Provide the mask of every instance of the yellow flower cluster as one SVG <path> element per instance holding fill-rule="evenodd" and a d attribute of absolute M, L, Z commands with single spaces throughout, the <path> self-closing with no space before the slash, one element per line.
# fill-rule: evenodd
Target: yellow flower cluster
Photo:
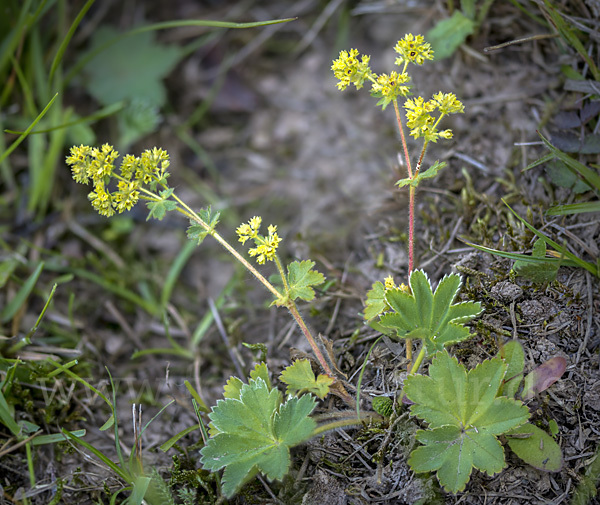
<path fill-rule="evenodd" d="M 105 144 L 100 148 L 93 148 L 89 146 L 73 146 L 70 151 L 70 155 L 66 158 L 66 162 L 71 168 L 73 177 L 75 181 L 86 185 L 92 182 L 95 190 L 87 194 L 94 208 L 102 215 L 107 217 L 129 210 L 138 202 L 140 195 L 139 190 L 143 184 L 163 180 L 170 175 L 166 171 L 169 165 L 169 156 L 166 151 L 156 148 L 144 152 L 140 158 L 129 154 L 124 157 L 118 174 L 115 168 L 115 161 L 119 155 L 110 144 Z M 111 192 L 107 187 L 112 178 L 117 181 L 117 189 Z"/>
<path fill-rule="evenodd" d="M 396 99 L 400 96 L 406 97 L 410 91 L 410 87 L 404 84 L 411 80 L 406 72 L 399 74 L 393 70 L 390 74 L 382 74 L 377 77 L 375 82 L 372 85 L 372 95 L 383 98 L 379 103 L 385 107 L 391 101 Z"/>
<path fill-rule="evenodd" d="M 250 221 L 239 226 L 236 231 L 239 237 L 239 241 L 243 244 L 249 239 L 256 239 L 258 236 L 258 232 L 260 228 L 262 222 L 262 218 L 258 216 L 254 216 Z"/>
<path fill-rule="evenodd" d="M 402 283 L 398 286 L 397 287 L 395 283 L 392 276 L 390 275 L 384 279 L 384 287 L 386 291 L 392 289 L 399 289 L 405 293 L 409 293 L 409 289 L 408 286 L 403 283 Z"/>
<path fill-rule="evenodd" d="M 414 63 L 421 66 L 425 60 L 433 60 L 433 51 L 429 43 L 426 43 L 422 35 L 413 36 L 412 34 L 407 34 L 404 38 L 398 41 L 394 49 L 400 56 L 395 60 L 395 64 L 400 66 L 404 64 L 404 69 L 408 63 Z"/>
<path fill-rule="evenodd" d="M 359 54 L 357 49 L 352 49 L 349 51 L 341 51 L 338 59 L 333 61 L 332 69 L 336 78 L 341 82 L 336 83 L 339 90 L 343 90 L 352 83 L 358 89 L 362 88 L 365 80 L 368 79 L 372 80 L 376 77 L 371 70 L 369 66 L 370 56 L 364 55 L 359 59 Z"/>
<path fill-rule="evenodd" d="M 104 144 L 100 149 L 87 146 L 73 146 L 70 151 L 70 155 L 66 159 L 67 164 L 71 165 L 74 180 L 79 183 L 88 184 L 90 177 L 95 184 L 99 181 L 104 181 L 105 177 L 110 177 L 114 169 L 114 162 L 119 154 L 108 144 Z"/>
<path fill-rule="evenodd" d="M 252 239 L 257 247 L 249 249 L 249 255 L 256 258 L 257 263 L 263 264 L 267 261 L 273 261 L 276 256 L 276 251 L 281 240 L 277 233 L 277 227 L 274 225 L 269 225 L 268 230 L 268 235 L 265 237 L 259 234 L 259 230 L 262 222 L 262 217 L 255 216 L 250 221 L 239 226 L 236 230 L 240 241 L 243 245 L 248 239 Z"/>
<path fill-rule="evenodd" d="M 377 105 L 381 105 L 384 110 L 389 103 L 396 100 L 400 97 L 406 97 L 410 91 L 408 83 L 410 79 L 406 71 L 408 63 L 414 63 L 420 65 L 427 59 L 433 59 L 433 51 L 429 43 L 425 42 L 423 36 L 408 34 L 403 39 L 399 40 L 394 49 L 401 55 L 394 61 L 398 65 L 403 66 L 402 72 L 394 72 L 378 75 L 371 71 L 369 66 L 370 56 L 366 55 L 360 56 L 358 50 L 341 51 L 338 59 L 333 61 L 332 69 L 335 76 L 339 81 L 336 86 L 342 91 L 352 84 L 358 89 L 362 88 L 366 79 L 372 82 L 371 95 L 380 99 Z"/>
<path fill-rule="evenodd" d="M 407 99 L 404 104 L 406 111 L 407 125 L 411 130 L 409 134 L 415 138 L 422 138 L 428 141 L 436 142 L 439 138 L 443 138 L 447 139 L 452 138 L 452 131 L 448 129 L 442 131 L 438 131 L 437 127 L 440 121 L 445 115 L 464 112 L 464 105 L 456 97 L 453 93 L 445 93 L 439 92 L 434 94 L 432 99 L 426 102 L 420 96 L 413 99 Z M 437 118 L 432 115 L 437 109 L 440 114 Z"/>

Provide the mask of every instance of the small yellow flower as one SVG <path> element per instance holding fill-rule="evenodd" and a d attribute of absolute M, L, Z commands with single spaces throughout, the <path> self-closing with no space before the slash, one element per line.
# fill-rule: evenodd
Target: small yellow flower
<path fill-rule="evenodd" d="M 66 163 L 71 166 L 72 176 L 75 181 L 87 185 L 89 182 L 90 175 L 88 171 L 91 163 L 90 157 L 91 153 L 91 148 L 88 146 L 80 145 L 79 147 L 75 146 L 71 147 L 70 154 L 66 159 Z"/>
<path fill-rule="evenodd" d="M 409 77 L 407 73 L 399 73 L 393 71 L 388 74 L 380 74 L 373 83 L 371 92 L 372 96 L 380 97 L 382 98 L 378 104 L 384 109 L 391 101 L 395 100 L 400 96 L 404 97 L 408 95 L 410 91 L 410 87 L 404 84 L 409 81 Z"/>
<path fill-rule="evenodd" d="M 413 36 L 412 34 L 407 34 L 404 38 L 398 41 L 394 49 L 400 56 L 395 61 L 396 64 L 405 66 L 409 63 L 414 63 L 421 66 L 425 60 L 433 60 L 433 51 L 429 43 L 426 43 L 422 35 Z"/>
<path fill-rule="evenodd" d="M 90 157 L 92 158 L 88 171 L 89 176 L 93 179 L 94 183 L 97 184 L 113 174 L 114 166 L 114 161 L 118 158 L 119 154 L 118 152 L 114 150 L 112 146 L 108 144 L 104 144 L 100 149 L 96 148 L 91 149 Z"/>
<path fill-rule="evenodd" d="M 120 169 L 121 171 L 121 176 L 125 179 L 130 180 L 134 175 L 137 171 L 141 163 L 141 158 L 128 154 L 124 156 Z"/>
<path fill-rule="evenodd" d="M 117 204 L 116 208 L 119 213 L 129 210 L 139 201 L 139 193 L 138 189 L 139 185 L 138 181 L 129 182 L 123 181 L 119 181 L 118 186 L 118 191 L 113 196 L 114 200 Z"/>
<path fill-rule="evenodd" d="M 411 130 L 409 134 L 415 138 L 422 138 L 428 141 L 436 142 L 440 138 L 449 139 L 453 137 L 452 130 L 448 129 L 438 132 L 438 125 L 443 117 L 448 114 L 459 113 L 464 112 L 464 106 L 456 97 L 453 93 L 446 93 L 438 92 L 426 103 L 422 97 L 405 100 L 404 107 L 406 111 L 407 125 Z M 437 110 L 441 113 L 436 119 L 432 113 Z"/>
<path fill-rule="evenodd" d="M 256 239 L 258 236 L 258 232 L 260 228 L 262 222 L 262 218 L 258 216 L 254 216 L 250 221 L 239 226 L 236 231 L 239 237 L 239 241 L 243 244 L 249 239 Z"/>
<path fill-rule="evenodd" d="M 255 237 L 258 232 L 262 223 L 262 218 L 258 216 L 254 216 L 254 217 L 250 219 L 249 224 L 250 227 L 253 231 Z"/>
<path fill-rule="evenodd" d="M 112 196 L 105 189 L 104 184 L 101 182 L 95 185 L 95 191 L 89 193 L 88 197 L 91 201 L 93 207 L 97 210 L 99 214 L 108 217 L 110 217 L 115 214 L 112 202 Z"/>
<path fill-rule="evenodd" d="M 277 233 L 277 226 L 273 225 L 269 225 L 268 230 L 268 237 L 256 237 L 255 241 L 258 247 L 248 250 L 251 257 L 257 256 L 257 261 L 259 264 L 263 264 L 267 261 L 273 261 L 276 255 L 276 251 L 281 240 Z"/>
<path fill-rule="evenodd" d="M 445 93 L 439 92 L 433 95 L 433 99 L 442 115 L 458 113 L 464 113 L 464 105 L 456 97 L 453 93 Z"/>
<path fill-rule="evenodd" d="M 169 155 L 165 150 L 155 147 L 151 150 L 145 150 L 135 165 L 135 178 L 144 183 L 149 183 L 169 175 L 166 170 L 170 165 Z"/>
<path fill-rule="evenodd" d="M 370 56 L 364 55 L 359 59 L 359 54 L 357 49 L 352 49 L 349 51 L 341 51 L 338 59 L 334 60 L 331 68 L 336 78 L 340 81 L 337 85 L 339 90 L 343 90 L 352 83 L 358 89 L 362 88 L 365 80 L 376 77 L 369 67 Z"/>
<path fill-rule="evenodd" d="M 390 275 L 384 279 L 384 286 L 386 290 L 393 289 L 397 288 L 396 287 L 395 283 L 392 276 Z"/>
<path fill-rule="evenodd" d="M 419 96 L 414 99 L 407 99 L 404 104 L 406 111 L 407 125 L 411 130 L 410 134 L 415 138 L 426 137 L 432 130 L 435 120 L 431 113 L 435 110 L 435 104 L 430 101 L 425 102 L 423 98 Z"/>
<path fill-rule="evenodd" d="M 256 257 L 258 264 L 263 264 L 267 261 L 274 260 L 278 246 L 281 240 L 277 233 L 277 226 L 273 225 L 268 225 L 268 237 L 261 236 L 258 232 L 262 222 L 262 218 L 255 216 L 250 221 L 239 226 L 236 231 L 239 237 L 239 241 L 244 243 L 249 239 L 253 240 L 256 246 L 248 250 L 250 257 Z"/>

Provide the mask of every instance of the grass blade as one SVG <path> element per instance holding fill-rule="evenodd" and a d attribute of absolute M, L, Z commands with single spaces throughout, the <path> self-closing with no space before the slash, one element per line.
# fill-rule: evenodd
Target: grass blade
<path fill-rule="evenodd" d="M 6 426 L 10 430 L 13 435 L 17 437 L 20 435 L 21 429 L 20 427 L 14 419 L 8 404 L 1 390 L 0 391 L 0 422 Z"/>
<path fill-rule="evenodd" d="M 41 120 L 50 108 L 58 96 L 58 93 L 56 93 L 43 110 L 29 126 L 11 145 L 5 152 L 0 155 L 0 163 L 12 153 L 29 134 L 33 129 L 37 123 Z"/>
<path fill-rule="evenodd" d="M 73 77 L 78 74 L 85 65 L 100 53 L 121 40 L 130 36 L 148 31 L 194 26 L 218 28 L 238 29 L 259 27 L 287 22 L 295 20 L 297 18 L 287 18 L 279 20 L 270 20 L 261 22 L 239 23 L 228 22 L 208 20 L 179 20 L 156 23 L 139 27 L 128 31 L 108 41 L 93 51 L 81 58 L 67 74 L 65 78 L 65 83 L 68 84 Z"/>
<path fill-rule="evenodd" d="M 574 262 L 578 266 L 584 268 L 596 276 L 600 276 L 598 269 L 594 264 L 584 261 L 566 249 L 566 247 L 562 246 L 548 237 L 544 234 L 536 229 L 521 217 L 503 200 L 505 204 L 514 215 L 533 233 L 557 251 L 563 256 Z"/>
<path fill-rule="evenodd" d="M 66 439 L 73 441 L 76 445 L 80 445 L 88 450 L 98 457 L 98 458 L 116 474 L 126 482 L 131 483 L 131 476 L 122 469 L 100 451 L 93 446 L 87 442 L 74 435 L 74 434 L 63 428 L 61 430 L 64 435 Z"/>
<path fill-rule="evenodd" d="M 34 271 L 25 282 L 14 297 L 4 308 L 0 314 L 0 322 L 4 324 L 11 320 L 19 309 L 21 308 L 32 291 L 44 267 L 44 262 L 40 262 Z"/>
<path fill-rule="evenodd" d="M 193 425 L 178 433 L 172 437 L 166 442 L 161 445 L 160 448 L 161 451 L 166 452 L 170 449 L 182 438 L 188 434 L 200 428 L 198 425 Z"/>
<path fill-rule="evenodd" d="M 48 80 L 51 82 L 58 66 L 62 60 L 63 55 L 75 32 L 81 21 L 87 12 L 96 0 L 88 0 L 88 2 L 84 5 L 71 25 L 65 37 L 61 43 L 54 58 L 51 66 Z"/>
<path fill-rule="evenodd" d="M 557 11 L 549 0 L 543 0 L 546 7 L 546 12 L 550 18 L 554 26 L 564 40 L 579 53 L 581 57 L 589 66 L 595 80 L 600 82 L 600 73 L 592 58 L 588 55 L 587 51 L 569 24 L 564 20 L 562 15 Z"/>
<path fill-rule="evenodd" d="M 65 438 L 63 434 L 56 433 L 56 434 L 41 435 L 36 437 L 32 440 L 32 445 L 34 446 L 50 444 L 56 443 L 63 442 Z M 82 429 L 69 432 L 74 436 L 79 438 L 85 436 L 87 430 L 83 429 Z"/>
<path fill-rule="evenodd" d="M 552 216 L 561 215 L 567 215 L 580 213 L 599 212 L 600 210 L 600 201 L 595 201 L 591 202 L 585 202 L 573 204 L 568 204 L 555 206 L 546 211 L 546 215 Z"/>
<path fill-rule="evenodd" d="M 51 127 L 30 132 L 29 135 L 34 135 L 44 133 L 48 133 L 60 129 L 64 129 L 81 124 L 90 124 L 115 114 L 125 108 L 125 102 L 116 102 L 116 103 L 109 105 L 98 110 L 94 113 L 84 117 L 81 117 L 72 121 L 61 124 Z M 5 133 L 14 134 L 22 134 L 22 131 L 5 129 Z"/>

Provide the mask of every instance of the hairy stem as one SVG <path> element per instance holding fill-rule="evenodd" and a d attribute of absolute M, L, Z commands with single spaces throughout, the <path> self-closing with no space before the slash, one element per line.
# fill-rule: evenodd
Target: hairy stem
<path fill-rule="evenodd" d="M 325 371 L 330 377 L 335 378 L 335 377 L 311 333 L 299 312 L 295 303 L 291 299 L 286 306 L 294 318 L 312 349 L 319 362 Z"/>
<path fill-rule="evenodd" d="M 397 123 L 401 138 L 404 154 L 405 162 L 407 167 L 407 171 L 409 178 L 413 178 L 412 170 L 406 139 L 403 128 L 403 125 L 397 100 L 394 100 L 393 102 L 396 115 Z"/>
<path fill-rule="evenodd" d="M 409 231 L 408 246 L 409 264 L 408 271 L 409 277 L 414 267 L 414 211 L 415 189 L 412 185 L 409 188 Z M 413 177 L 412 169 L 406 139 L 404 132 L 403 125 L 397 100 L 393 100 L 398 127 L 400 133 L 408 176 L 411 180 Z M 412 361 L 412 343 L 411 339 L 406 339 L 406 356 L 409 363 Z M 418 174 L 418 168 L 414 175 Z"/>
<path fill-rule="evenodd" d="M 363 424 L 366 421 L 381 421 L 382 417 L 376 413 L 369 412 L 362 414 L 359 418 L 355 418 L 345 419 L 339 420 L 319 426 L 313 431 L 312 436 L 315 436 L 327 431 L 338 428 L 347 426 Z"/>
<path fill-rule="evenodd" d="M 303 319 L 295 303 L 291 298 L 289 285 L 282 265 L 277 254 L 274 259 L 276 265 L 284 286 L 286 303 L 285 305 L 293 316 L 312 349 L 316 357 L 327 374 L 334 378 L 334 376 L 328 364 L 318 346 L 312 334 Z"/>
<path fill-rule="evenodd" d="M 195 212 L 173 193 L 173 197 L 185 210 L 184 214 L 191 216 L 191 218 L 199 224 L 218 242 L 238 261 L 251 273 L 278 299 L 282 299 L 282 294 L 251 264 L 237 251 L 221 236 L 199 217 L 196 212 Z"/>

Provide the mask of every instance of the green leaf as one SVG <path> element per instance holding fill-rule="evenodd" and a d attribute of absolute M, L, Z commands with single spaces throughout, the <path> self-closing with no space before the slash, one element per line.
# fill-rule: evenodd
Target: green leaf
<path fill-rule="evenodd" d="M 564 163 L 573 171 L 580 175 L 587 184 L 595 189 L 600 190 L 600 176 L 597 172 L 576 160 L 567 154 L 558 149 L 549 142 L 539 131 L 538 133 L 543 142 L 556 158 L 560 159 Z"/>
<path fill-rule="evenodd" d="M 288 265 L 288 282 L 290 289 L 290 297 L 292 301 L 299 298 L 309 302 L 316 296 L 313 287 L 325 283 L 325 278 L 322 273 L 312 270 L 316 262 L 309 260 L 299 262 L 295 261 Z"/>
<path fill-rule="evenodd" d="M 546 262 L 542 261 L 535 263 L 521 260 L 517 260 L 514 264 L 512 270 L 517 275 L 523 277 L 534 283 L 538 283 L 551 282 L 555 280 L 557 275 L 558 269 L 560 265 L 556 262 Z M 538 238 L 533 245 L 531 257 L 543 259 L 546 257 L 546 243 L 542 240 Z"/>
<path fill-rule="evenodd" d="M 385 417 L 390 417 L 393 413 L 393 399 L 389 397 L 383 396 L 377 396 L 372 398 L 372 409 L 376 412 Z"/>
<path fill-rule="evenodd" d="M 545 170 L 546 173 L 550 179 L 555 185 L 565 188 L 571 189 L 576 195 L 590 190 L 592 188 L 584 181 L 577 177 L 576 173 L 569 169 L 567 165 L 562 161 L 558 159 L 552 159 L 546 163 Z"/>
<path fill-rule="evenodd" d="M 120 133 L 120 146 L 128 147 L 139 140 L 146 135 L 156 130 L 161 120 L 161 116 L 157 106 L 150 103 L 146 100 L 142 98 L 137 97 L 118 112 L 117 116 Z"/>
<path fill-rule="evenodd" d="M 401 179 L 394 184 L 399 187 L 403 187 L 409 185 L 415 187 L 419 185 L 422 180 L 429 179 L 435 177 L 441 169 L 442 169 L 448 164 L 445 162 L 439 162 L 439 160 L 426 170 L 419 172 L 415 177 L 411 178 Z"/>
<path fill-rule="evenodd" d="M 335 381 L 330 377 L 321 373 L 317 378 L 312 370 L 309 360 L 297 360 L 291 365 L 285 368 L 280 376 L 280 380 L 288 385 L 286 392 L 287 394 L 297 396 L 304 393 L 312 393 L 322 399 L 329 393 L 329 386 Z"/>
<path fill-rule="evenodd" d="M 451 17 L 438 22 L 435 27 L 428 32 L 425 38 L 431 45 L 434 51 L 435 59 L 438 60 L 446 58 L 452 55 L 459 46 L 464 43 L 467 37 L 474 32 L 475 26 L 474 21 L 466 17 L 460 11 L 456 10 Z"/>
<path fill-rule="evenodd" d="M 224 398 L 239 399 L 241 392 L 242 387 L 244 384 L 242 380 L 233 376 L 228 379 L 224 388 Z"/>
<path fill-rule="evenodd" d="M 150 211 L 148 215 L 147 220 L 153 217 L 159 220 L 162 220 L 166 214 L 167 211 L 171 211 L 177 209 L 177 202 L 169 199 L 173 192 L 173 187 L 165 190 L 160 191 L 159 196 L 160 194 L 161 199 L 156 201 L 151 201 L 147 202 L 147 206 Z"/>
<path fill-rule="evenodd" d="M 21 433 L 21 426 L 15 421 L 14 416 L 14 408 L 10 407 L 3 394 L 0 388 L 0 422 L 9 429 L 14 436 L 18 437 Z"/>
<path fill-rule="evenodd" d="M 308 439 L 317 425 L 309 416 L 315 406 L 315 400 L 309 395 L 305 395 L 300 398 L 294 397 L 282 404 L 281 393 L 275 389 L 269 390 L 267 385 L 260 377 L 242 386 L 239 399 L 231 399 L 219 400 L 209 416 L 213 425 L 218 429 L 219 433 L 209 439 L 206 445 L 201 451 L 201 461 L 205 469 L 215 471 L 225 467 L 222 484 L 223 494 L 228 498 L 234 495 L 244 483 L 260 471 L 269 479 L 280 479 L 288 472 L 290 464 L 289 448 Z"/>
<path fill-rule="evenodd" d="M 272 389 L 272 385 L 270 380 L 268 371 L 266 363 L 261 362 L 256 364 L 255 368 L 250 372 L 250 378 L 256 380 L 260 378 L 264 381 L 269 389 Z"/>
<path fill-rule="evenodd" d="M 524 461 L 530 465 L 540 470 L 551 472 L 559 471 L 562 467 L 562 452 L 560 447 L 553 438 L 540 428 L 529 423 L 527 423 L 506 433 L 507 442 L 512 451 Z"/>
<path fill-rule="evenodd" d="M 501 347 L 498 355 L 507 365 L 507 370 L 504 382 L 500 389 L 500 394 L 514 399 L 520 384 L 523 378 L 524 362 L 524 351 L 522 346 L 518 340 L 510 340 Z"/>
<path fill-rule="evenodd" d="M 385 289 L 384 284 L 378 281 L 372 285 L 372 289 L 368 291 L 367 296 L 366 304 L 364 312 L 364 319 L 368 321 L 379 315 L 387 309 L 385 308 L 389 308 L 385 300 Z"/>
<path fill-rule="evenodd" d="M 404 391 L 407 397 L 415 403 L 411 406 L 411 413 L 429 423 L 430 430 L 417 432 L 417 440 L 425 445 L 412 452 L 409 463 L 415 472 L 436 471 L 441 485 L 449 491 L 455 493 L 465 488 L 473 466 L 491 476 L 505 467 L 504 453 L 497 436 L 526 422 L 529 417 L 528 409 L 519 401 L 497 395 L 508 367 L 499 357 L 485 361 L 469 372 L 445 351 L 436 354 L 429 368 L 429 376 L 411 375 L 406 379 Z"/>
<path fill-rule="evenodd" d="M 232 376 L 227 381 L 224 387 L 224 391 L 223 395 L 225 399 L 232 399 L 239 400 L 244 382 L 240 379 L 238 377 Z M 264 381 L 270 391 L 272 388 L 271 382 L 269 378 L 268 370 L 265 363 L 258 363 L 250 373 L 250 378 L 256 380 L 259 378 Z M 219 433 L 218 428 L 212 423 L 209 424 L 209 432 L 212 437 L 213 436 Z"/>
<path fill-rule="evenodd" d="M 239 399 L 241 391 L 243 385 L 243 381 L 237 377 L 232 376 L 228 380 L 224 388 L 224 398 Z M 265 363 L 258 363 L 250 373 L 250 378 L 255 380 L 261 378 L 266 383 L 269 390 L 271 390 L 272 386 L 268 375 L 268 371 Z"/>
<path fill-rule="evenodd" d="M 103 105 L 108 105 L 123 100 L 142 100 L 150 105 L 161 107 L 166 101 L 166 89 L 162 81 L 176 65 L 184 53 L 181 47 L 156 43 L 152 32 L 141 32 L 112 44 L 99 54 L 84 67 L 84 72 L 87 78 L 87 88 L 91 95 Z M 101 26 L 93 32 L 90 53 L 95 51 L 120 35 L 116 29 L 108 26 Z"/>
<path fill-rule="evenodd" d="M 462 325 L 481 312 L 481 304 L 477 302 L 465 302 L 453 304 L 461 283 L 460 275 L 454 274 L 445 276 L 440 282 L 434 294 L 430 282 L 423 270 L 414 270 L 409 279 L 412 295 L 400 289 L 390 289 L 385 292 L 385 301 L 393 311 L 380 316 L 382 326 L 396 330 L 396 336 L 401 338 L 422 339 L 429 355 L 440 350 L 447 345 L 467 339 L 470 334 L 468 329 Z"/>
<path fill-rule="evenodd" d="M 202 209 L 199 211 L 199 215 L 203 222 L 209 227 L 208 229 L 195 221 L 190 220 L 190 226 L 187 231 L 187 235 L 190 240 L 197 240 L 199 245 L 201 244 L 208 234 L 212 234 L 215 230 L 220 218 L 220 214 L 218 211 L 213 214 L 209 205 L 206 209 Z"/>

